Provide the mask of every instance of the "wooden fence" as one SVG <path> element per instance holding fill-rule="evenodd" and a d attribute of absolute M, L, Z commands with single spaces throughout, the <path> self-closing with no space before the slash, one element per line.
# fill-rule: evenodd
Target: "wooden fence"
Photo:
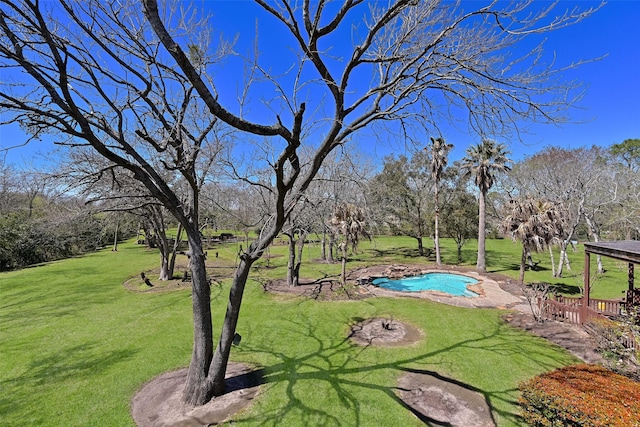
<path fill-rule="evenodd" d="M 589 302 L 589 308 L 594 312 L 599 313 L 605 316 L 616 316 L 621 314 L 621 310 L 622 302 L 617 300 L 611 300 L 595 299 L 591 298 Z M 582 298 L 574 298 L 557 295 L 553 297 L 554 301 L 560 304 L 571 307 L 582 307 Z"/>
<path fill-rule="evenodd" d="M 583 325 L 593 319 L 602 318 L 609 318 L 606 316 L 616 316 L 620 314 L 621 306 L 621 301 L 607 300 L 591 299 L 588 307 L 583 312 L 582 302 L 582 298 L 574 298 L 557 295 L 544 301 L 543 313 L 545 318 L 579 325 Z M 637 349 L 637 344 L 634 336 L 624 336 L 619 339 L 625 347 L 631 349 Z"/>
<path fill-rule="evenodd" d="M 546 318 L 561 321 L 566 321 L 575 324 L 581 324 L 580 319 L 580 305 L 567 304 L 553 299 L 549 299 L 545 301 L 544 314 Z"/>

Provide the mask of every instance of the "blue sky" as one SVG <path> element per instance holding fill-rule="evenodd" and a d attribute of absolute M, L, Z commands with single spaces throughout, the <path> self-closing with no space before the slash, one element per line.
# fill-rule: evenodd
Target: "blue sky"
<path fill-rule="evenodd" d="M 522 141 L 497 140 L 508 144 L 515 161 L 549 146 L 560 146 L 566 148 L 596 145 L 607 146 L 631 138 L 640 138 L 640 1 L 624 0 L 614 0 L 608 2 L 600 11 L 579 24 L 549 34 L 545 50 L 555 52 L 559 60 L 563 63 L 607 55 L 602 60 L 584 65 L 567 76 L 585 82 L 586 92 L 584 98 L 570 112 L 573 123 L 560 126 L 533 125 L 529 133 L 521 135 Z M 286 39 L 280 27 L 272 27 L 273 20 L 267 20 L 253 3 L 242 0 L 235 1 L 225 0 L 203 2 L 215 12 L 213 23 L 232 38 L 234 33 L 240 33 L 240 49 L 252 42 L 256 20 L 261 32 L 260 44 L 282 44 L 281 48 L 286 50 Z M 467 146 L 480 142 L 478 137 L 445 127 L 443 136 L 455 146 L 450 160 L 461 158 Z M 27 146 L 10 150 L 6 155 L 6 162 L 15 164 L 28 163 L 37 151 L 48 151 L 50 144 L 33 142 Z M 0 131 L 0 149 L 19 144 L 25 138 L 17 126 L 1 126 Z M 403 144 L 381 144 L 374 150 L 370 150 L 371 140 L 364 136 L 359 140 L 363 150 L 381 157 L 392 152 L 401 153 L 406 149 Z M 585 8 L 599 4 L 593 1 L 560 1 L 558 10 L 577 6 Z M 467 1 L 472 5 L 481 2 Z M 246 16 L 255 13 L 256 17 Z"/>

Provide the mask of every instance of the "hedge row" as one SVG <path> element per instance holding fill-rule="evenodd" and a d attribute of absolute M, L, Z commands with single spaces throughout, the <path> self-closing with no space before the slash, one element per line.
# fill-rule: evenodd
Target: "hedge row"
<path fill-rule="evenodd" d="M 640 383 L 599 366 L 582 364 L 562 368 L 539 376 L 520 384 L 521 396 L 520 401 L 523 419 L 531 426 L 540 426 L 630 427 L 640 427 Z"/>

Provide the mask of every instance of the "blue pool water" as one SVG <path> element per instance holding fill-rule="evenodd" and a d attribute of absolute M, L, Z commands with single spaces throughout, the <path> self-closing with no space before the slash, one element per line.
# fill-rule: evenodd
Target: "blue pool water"
<path fill-rule="evenodd" d="M 466 285 L 477 283 L 478 281 L 472 278 L 461 275 L 449 273 L 428 273 L 423 275 L 394 280 L 383 278 L 374 279 L 372 283 L 377 286 L 391 290 L 409 292 L 417 292 L 425 290 L 430 290 L 444 292 L 455 296 L 476 297 L 479 295 L 471 291 L 467 290 Z"/>

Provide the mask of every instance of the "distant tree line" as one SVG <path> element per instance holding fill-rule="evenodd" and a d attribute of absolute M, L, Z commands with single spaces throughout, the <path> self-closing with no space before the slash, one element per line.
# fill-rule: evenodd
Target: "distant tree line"
<path fill-rule="evenodd" d="M 0 164 L 0 271 L 15 269 L 35 264 L 74 256 L 93 251 L 113 243 L 117 233 L 119 238 L 127 238 L 135 234 L 135 224 L 130 218 L 120 215 L 96 212 L 95 207 L 87 206 L 82 198 L 58 193 L 50 176 L 32 171 L 18 170 L 10 166 Z"/>
<path fill-rule="evenodd" d="M 431 249 L 425 251 L 424 239 L 435 239 L 437 211 L 440 219 L 438 229 L 440 236 L 452 238 L 457 244 L 459 262 L 463 261 L 461 249 L 468 240 L 478 238 L 480 190 L 476 183 L 482 162 L 482 149 L 497 150 L 497 172 L 491 172 L 492 185 L 485 190 L 486 237 L 511 237 L 515 229 L 527 248 L 526 253 L 555 245 L 560 248 L 561 258 L 554 261 L 554 275 L 560 276 L 567 263 L 566 250 L 572 240 L 640 239 L 640 187 L 637 139 L 630 139 L 607 148 L 596 147 L 571 149 L 548 147 L 506 167 L 506 146 L 490 141 L 472 146 L 463 159 L 449 164 L 433 150 L 433 141 L 411 155 L 388 156 L 377 169 L 362 152 L 354 151 L 329 156 L 316 181 L 310 186 L 302 203 L 291 214 L 282 232 L 290 247 L 290 284 L 296 284 L 302 248 L 311 235 L 320 237 L 322 261 L 331 262 L 345 257 L 343 234 L 332 224 L 336 211 L 350 205 L 357 206 L 369 234 L 407 235 L 417 240 L 417 256 L 436 255 Z M 68 165 L 60 165 L 56 174 L 45 174 L 4 165 L 0 169 L 0 269 L 5 270 L 85 253 L 113 243 L 116 231 L 123 239 L 140 230 L 156 238 L 149 241 L 162 252 L 162 278 L 172 278 L 175 249 L 166 243 L 166 228 L 179 226 L 170 214 L 144 197 L 144 192 L 122 176 L 119 190 L 103 180 L 82 183 Z M 203 234 L 229 229 L 244 233 L 259 232 L 268 218 L 269 207 L 262 193 L 270 191 L 266 184 L 262 186 L 209 182 L 202 186 L 200 209 Z M 553 236 L 523 235 L 521 230 L 532 215 L 514 222 L 515 209 L 525 210 L 532 203 L 544 204 L 553 203 L 558 211 Z M 73 187 L 79 195 L 72 196 L 55 193 L 63 181 L 66 187 Z M 437 185 L 433 170 L 434 158 L 442 164 Z M 529 239 L 544 240 L 547 244 L 540 247 L 528 243 Z M 71 163 L 87 165 L 86 159 Z M 436 211 L 436 191 L 440 197 Z"/>

